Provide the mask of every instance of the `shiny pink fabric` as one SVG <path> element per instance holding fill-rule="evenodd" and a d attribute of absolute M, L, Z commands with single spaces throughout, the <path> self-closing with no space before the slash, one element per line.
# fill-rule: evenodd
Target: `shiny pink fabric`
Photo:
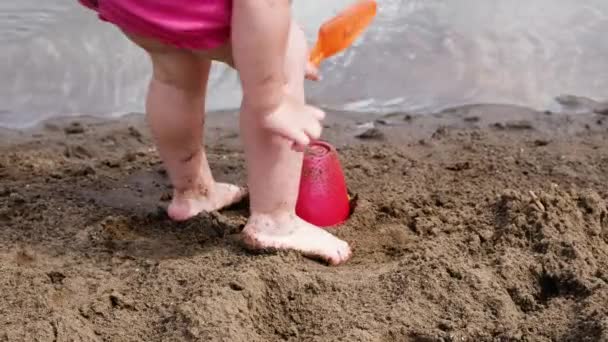
<path fill-rule="evenodd" d="M 209 49 L 217 47 L 226 43 L 230 36 L 230 24 L 232 8 L 232 0 L 82 0 L 78 0 L 81 4 L 96 11 L 101 19 L 112 23 L 127 32 L 156 39 L 176 47 L 188 49 Z"/>

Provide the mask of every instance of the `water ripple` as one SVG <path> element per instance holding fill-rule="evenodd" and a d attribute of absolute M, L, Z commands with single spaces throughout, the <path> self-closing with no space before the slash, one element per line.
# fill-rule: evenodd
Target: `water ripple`
<path fill-rule="evenodd" d="M 372 27 L 346 52 L 323 64 L 324 81 L 320 83 L 307 83 L 307 93 L 312 102 L 334 108 L 367 111 L 432 111 L 455 105 L 482 102 L 505 103 L 541 108 L 552 107 L 556 96 L 566 93 L 604 100 L 608 98 L 608 64 L 604 63 L 608 52 L 608 2 L 604 0 L 529 0 L 524 3 L 505 0 L 484 1 L 480 0 L 379 0 L 379 14 Z M 84 114 L 107 116 L 142 110 L 150 66 L 145 55 L 125 40 L 113 26 L 98 21 L 94 14 L 71 1 L 45 0 L 0 1 L 0 42 L 3 46 L 0 62 L 0 126 L 23 127 L 51 116 Z M 241 95 L 236 74 L 219 64 L 214 66 L 209 93 L 208 110 L 237 108 Z M 318 26 L 353 0 L 295 2 L 295 11 L 311 42 L 315 39 Z"/>

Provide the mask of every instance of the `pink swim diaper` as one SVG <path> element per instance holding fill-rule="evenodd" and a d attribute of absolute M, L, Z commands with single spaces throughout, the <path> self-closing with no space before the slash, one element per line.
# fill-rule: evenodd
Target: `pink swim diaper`
<path fill-rule="evenodd" d="M 159 40 L 167 44 L 180 48 L 198 50 L 204 50 L 218 47 L 226 43 L 230 37 L 230 24 L 232 8 L 232 0 L 77 0 L 83 5 L 97 12 L 100 19 L 110 22 L 126 32 Z"/>

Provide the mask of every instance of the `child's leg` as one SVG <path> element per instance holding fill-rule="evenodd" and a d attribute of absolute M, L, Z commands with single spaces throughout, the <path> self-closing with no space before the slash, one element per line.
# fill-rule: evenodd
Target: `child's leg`
<path fill-rule="evenodd" d="M 243 101 L 246 105 L 263 114 L 273 111 L 278 107 L 284 95 L 283 88 L 285 81 L 285 72 L 283 67 L 285 63 L 285 53 L 288 41 L 290 22 L 290 5 L 288 0 L 233 0 L 232 24 L 231 41 L 235 67 L 239 72 L 243 90 Z"/>
<path fill-rule="evenodd" d="M 262 125 L 273 132 L 280 135 L 294 143 L 294 147 L 302 149 L 312 139 L 316 139 L 320 135 L 321 129 L 320 121 L 325 114 L 318 109 L 307 105 L 285 93 L 283 88 L 286 81 L 285 64 L 285 52 L 287 48 L 291 23 L 290 14 L 290 2 L 286 0 L 234 0 L 233 4 L 231 40 L 235 66 L 239 73 L 243 90 L 243 109 L 255 115 L 262 121 Z"/>
<path fill-rule="evenodd" d="M 245 194 L 244 190 L 234 185 L 215 182 L 208 164 L 202 142 L 203 136 L 205 96 L 211 62 L 186 51 L 174 49 L 144 38 L 131 37 L 130 38 L 147 51 L 151 58 L 153 66 L 153 78 L 150 84 L 146 104 L 147 117 L 157 148 L 167 170 L 174 189 L 173 199 L 168 209 L 169 216 L 175 220 L 185 220 L 203 211 L 214 211 L 240 200 Z"/>
<path fill-rule="evenodd" d="M 334 265 L 346 261 L 350 256 L 351 252 L 347 243 L 338 239 L 324 230 L 307 223 L 296 216 L 295 209 L 298 193 L 303 154 L 293 150 L 289 141 L 278 139 L 261 124 L 256 112 L 248 112 L 244 109 L 241 115 L 241 132 L 244 142 L 247 165 L 251 207 L 251 216 L 244 230 L 245 242 L 253 248 L 267 248 L 294 249 L 310 256 L 319 257 Z M 287 92 L 302 105 L 304 104 L 303 80 L 306 55 L 306 42 L 303 32 L 292 25 L 286 62 L 286 68 L 288 80 Z M 293 117 L 300 114 L 296 112 L 290 112 Z"/>

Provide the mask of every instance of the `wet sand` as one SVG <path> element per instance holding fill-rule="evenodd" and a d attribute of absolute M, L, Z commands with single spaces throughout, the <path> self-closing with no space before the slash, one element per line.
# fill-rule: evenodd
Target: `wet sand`
<path fill-rule="evenodd" d="M 488 105 L 463 107 L 423 117 L 398 112 L 380 118 L 351 113 L 331 113 L 323 137 L 338 147 L 350 190 L 359 197 L 352 219 L 334 232 L 354 245 L 354 258 L 345 265 L 332 268 L 289 251 L 259 255 L 243 249 L 238 234 L 247 220 L 246 202 L 220 212 L 201 215 L 185 223 L 169 222 L 164 211 L 170 197 L 168 182 L 141 115 L 131 115 L 115 121 L 82 118 L 50 121 L 29 131 L 1 131 L 0 142 L 0 341 L 467 341 L 608 341 L 608 134 L 608 116 L 594 113 L 570 115 L 535 112 L 524 108 Z M 208 118 L 207 136 L 209 157 L 217 179 L 243 184 L 244 166 L 234 113 L 221 113 Z"/>

